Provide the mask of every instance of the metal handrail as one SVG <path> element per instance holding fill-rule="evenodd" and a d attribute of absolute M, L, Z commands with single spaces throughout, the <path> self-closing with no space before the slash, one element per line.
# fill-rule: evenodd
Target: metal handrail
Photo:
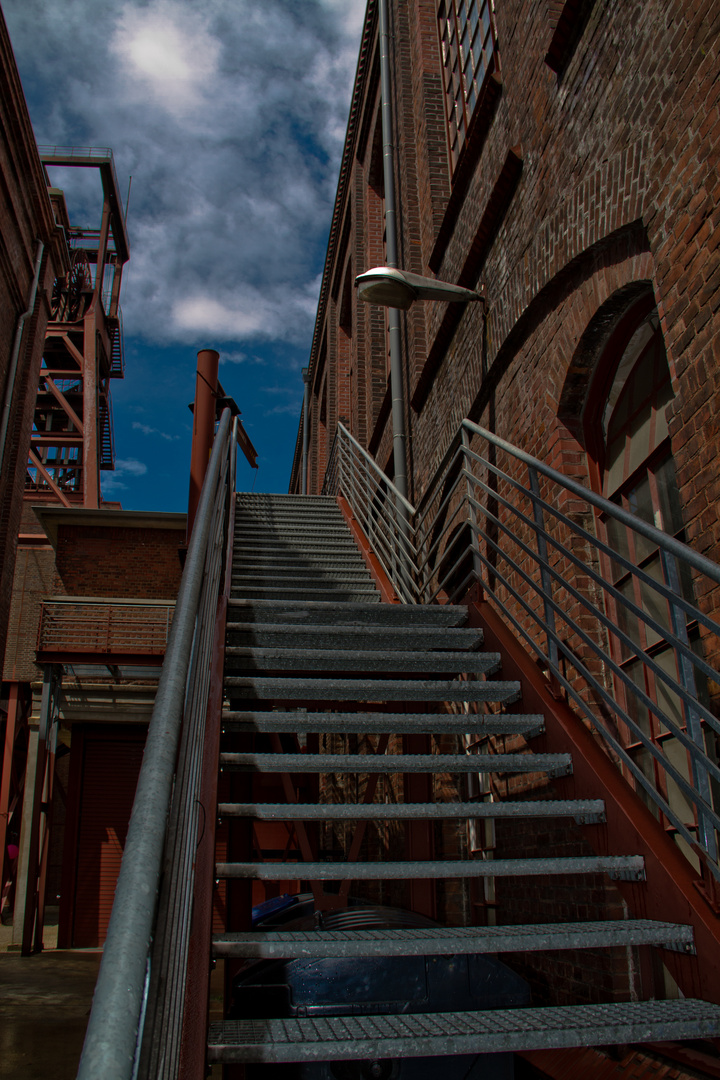
<path fill-rule="evenodd" d="M 556 684 L 606 741 L 650 804 L 664 816 L 713 876 L 720 880 L 718 852 L 719 815 L 713 803 L 713 787 L 720 779 L 720 770 L 704 736 L 720 731 L 720 723 L 709 700 L 703 700 L 703 681 L 720 682 L 715 660 L 720 653 L 720 625 L 710 612 L 709 596 L 720 584 L 720 566 L 691 547 L 476 424 L 465 419 L 445 453 L 414 515 L 421 600 L 429 603 L 442 595 L 461 600 L 472 581 L 479 581 L 486 599 L 533 652 Z M 637 565 L 597 534 L 599 521 L 611 519 L 647 542 L 647 567 Z M 687 820 L 661 791 L 667 781 L 675 785 L 695 811 L 696 821 Z M 671 753 L 670 738 L 691 761 L 688 770 Z M 688 589 L 691 576 L 695 594 L 706 597 L 703 610 Z M 628 740 L 620 737 L 616 722 L 628 732 Z M 680 584 L 682 567 L 687 568 L 684 589 Z M 648 767 L 660 777 L 656 783 L 647 773 Z M 561 509 L 570 496 L 573 510 Z M 473 449 L 472 442 L 482 441 L 484 449 Z M 527 469 L 527 481 L 517 470 Z"/>
<path fill-rule="evenodd" d="M 703 691 L 703 685 L 719 684 L 720 624 L 712 615 L 711 596 L 720 584 L 720 566 L 701 553 L 477 424 L 465 419 L 446 449 L 416 509 L 394 491 L 403 516 L 387 511 L 377 493 L 393 485 L 345 428 L 339 424 L 328 470 L 328 492 L 344 494 L 398 595 L 407 603 L 461 600 L 475 581 L 514 633 L 534 652 L 550 679 L 600 735 L 650 806 L 663 817 L 710 873 L 720 881 L 719 845 L 720 815 L 713 801 L 713 788 L 720 790 L 720 768 L 705 738 L 720 733 L 717 706 Z M 599 521 L 610 519 L 645 541 L 648 563 L 639 566 L 598 534 Z M 694 821 L 663 792 L 670 782 L 694 810 Z M 701 608 L 687 583 L 692 576 L 695 594 L 704 598 Z M 690 765 L 685 769 L 680 755 L 687 755 Z M 562 508 L 570 498 L 573 509 Z"/>
<path fill-rule="evenodd" d="M 338 423 L 323 486 L 323 494 L 343 495 L 364 532 L 377 559 L 402 602 L 417 603 L 419 598 L 416 568 L 419 559 L 415 541 L 414 508 L 342 423 Z"/>
<path fill-rule="evenodd" d="M 167 1019 L 161 983 L 169 976 L 174 993 L 183 977 L 182 958 L 187 945 L 188 918 L 192 889 L 192 860 L 199 828 L 193 793 L 202 752 L 202 729 L 207 675 L 208 621 L 210 638 L 223 568 L 229 481 L 234 474 L 230 456 L 235 446 L 229 409 L 221 417 L 192 532 L 149 729 L 110 920 L 77 1080 L 134 1080 L 138 1073 L 145 1015 L 153 1015 L 155 1033 L 160 1022 L 169 1037 L 163 1075 L 174 1075 L 178 1017 Z M 161 903 L 174 915 L 157 929 L 171 929 L 171 935 L 155 934 L 160 879 L 164 864 L 173 871 L 165 874 Z"/>

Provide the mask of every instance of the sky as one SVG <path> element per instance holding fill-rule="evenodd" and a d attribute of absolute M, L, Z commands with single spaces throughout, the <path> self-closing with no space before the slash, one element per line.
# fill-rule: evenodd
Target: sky
<path fill-rule="evenodd" d="M 130 184 L 127 218 L 131 257 L 124 271 L 121 295 L 125 349 L 125 379 L 112 381 L 116 469 L 102 474 L 102 495 L 129 510 L 186 511 L 196 358 L 199 348 L 216 348 L 220 354 L 220 381 L 241 409 L 243 423 L 259 454 L 257 474 L 239 457 L 238 487 L 263 492 L 286 492 L 302 403 L 301 367 L 307 365 L 366 0 L 131 0 L 4 0 L 2 4 L 38 144 L 111 147 L 123 200 Z M 99 228 L 103 196 L 96 171 L 54 169 L 50 179 L 65 191 L 72 224 Z"/>

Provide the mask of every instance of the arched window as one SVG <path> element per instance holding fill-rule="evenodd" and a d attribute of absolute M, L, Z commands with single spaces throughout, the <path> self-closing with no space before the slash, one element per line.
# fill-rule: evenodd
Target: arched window
<path fill-rule="evenodd" d="M 645 296 L 627 313 L 610 340 L 596 369 L 585 412 L 585 432 L 592 482 L 597 491 L 633 514 L 679 539 L 684 539 L 682 510 L 668 430 L 668 407 L 673 399 L 671 376 L 658 316 L 651 297 Z M 607 613 L 632 643 L 633 648 L 611 633 L 611 654 L 624 673 L 679 729 L 688 730 L 681 700 L 663 680 L 654 674 L 646 659 L 678 681 L 676 653 L 664 636 L 617 600 Z M 604 513 L 597 520 L 600 536 L 613 550 L 652 579 L 659 581 L 693 601 L 692 582 L 687 571 L 651 542 Z M 690 764 L 685 749 L 661 720 L 618 678 L 614 679 L 616 700 L 635 724 L 686 778 L 690 778 Z M 629 726 L 622 724 L 621 734 L 632 759 L 690 830 L 696 828 L 694 809 L 677 783 L 664 770 Z M 673 632 L 671 605 L 618 560 L 605 557 L 602 574 L 625 597 L 663 629 Z M 697 626 L 689 622 L 686 628 L 691 644 L 696 648 Z M 696 859 L 686 844 L 682 844 L 689 858 Z M 703 686 L 692 688 L 702 694 Z"/>

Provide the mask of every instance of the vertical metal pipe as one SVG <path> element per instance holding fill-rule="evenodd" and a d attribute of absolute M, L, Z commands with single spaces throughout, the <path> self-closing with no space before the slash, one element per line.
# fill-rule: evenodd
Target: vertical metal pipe
<path fill-rule="evenodd" d="M 310 388 L 309 367 L 302 368 L 302 374 L 304 385 L 303 410 L 303 438 L 302 461 L 301 490 L 301 494 L 307 495 L 307 466 L 309 439 L 309 430 L 308 426 L 309 410 L 309 392 Z"/>
<path fill-rule="evenodd" d="M 0 423 L 0 468 L 3 464 L 9 417 L 12 403 L 19 353 L 26 319 L 33 314 L 45 245 L 42 241 L 38 241 L 33 277 L 26 311 L 20 315 L 17 323 L 9 365 L 2 416 Z"/>
<path fill-rule="evenodd" d="M 477 514 L 472 501 L 474 494 L 474 486 L 469 476 L 466 476 L 467 519 L 470 529 L 470 545 L 472 554 L 473 570 L 479 586 L 482 587 L 483 575 L 483 565 L 480 555 Z M 464 425 L 461 430 L 463 465 L 468 473 L 472 472 L 472 464 L 468 453 L 471 448 L 471 437 Z"/>
<path fill-rule="evenodd" d="M 549 571 L 548 547 L 545 535 L 543 510 L 540 504 L 540 495 L 539 478 L 537 469 L 529 465 L 528 469 L 529 485 L 529 492 L 533 510 L 533 516 L 536 527 L 536 532 L 538 555 L 538 562 L 541 578 L 541 592 L 543 599 L 547 649 L 551 667 L 551 675 L 559 674 L 559 660 L 558 649 L 555 634 L 555 614 L 551 603 L 553 586 L 552 577 Z"/>
<path fill-rule="evenodd" d="M 683 702 L 682 707 L 685 716 L 687 733 L 698 747 L 699 753 L 690 752 L 693 783 L 700 796 L 711 807 L 713 802 L 709 773 L 703 762 L 706 756 L 705 736 L 701 718 L 697 710 Z M 699 840 L 711 859 L 716 862 L 718 853 L 716 835 L 711 823 L 696 803 Z M 691 660 L 675 647 L 676 660 L 680 685 L 696 700 L 698 696 L 694 667 Z M 678 569 L 675 558 L 665 550 L 660 549 L 661 562 L 664 581 L 676 596 L 683 597 Z M 672 630 L 677 638 L 690 648 L 690 643 L 687 631 L 687 618 L 683 610 L 673 602 L 669 603 Z"/>
<path fill-rule="evenodd" d="M 382 126 L 386 245 L 386 262 L 389 267 L 397 267 L 398 263 L 393 143 L 388 5 L 387 0 L 378 0 L 381 89 L 381 118 Z M 400 310 L 391 307 L 388 311 L 388 332 L 390 357 L 391 409 L 393 432 L 394 485 L 406 499 L 408 491 L 404 391 L 403 385 Z"/>
<path fill-rule="evenodd" d="M 205 475 L 208 465 L 215 435 L 216 401 L 216 393 L 218 377 L 219 353 L 211 349 L 204 349 L 197 353 L 196 385 L 194 405 L 187 529 L 186 540 L 189 542 Z"/>

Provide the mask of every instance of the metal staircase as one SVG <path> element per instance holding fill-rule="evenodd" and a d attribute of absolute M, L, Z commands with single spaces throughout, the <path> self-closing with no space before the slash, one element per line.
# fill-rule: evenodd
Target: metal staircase
<path fill-rule="evenodd" d="M 672 537 L 595 495 L 587 513 L 581 486 L 466 420 L 415 510 L 342 426 L 328 470 L 326 498 L 234 495 L 237 431 L 226 408 L 219 425 L 193 528 L 158 689 L 78 1077 L 82 1080 L 200 1080 L 209 1064 L 222 1063 L 227 1078 L 239 1067 L 299 1062 L 308 1078 L 316 1062 L 335 1077 L 399 1077 L 401 1060 L 720 1037 L 718 814 L 712 797 L 720 772 L 711 742 L 720 722 L 699 686 L 717 687 L 720 626 L 677 585 L 677 571 L 720 589 L 720 568 Z M 210 957 L 224 963 L 228 1006 L 234 976 L 252 961 L 400 965 L 408 960 L 487 964 L 560 950 L 635 949 L 661 957 L 686 998 L 617 1001 L 597 987 L 592 1004 L 537 1004 L 463 1009 L 373 1002 L 365 1011 L 337 984 L 331 1010 L 238 1009 L 207 1028 Z M 494 880 L 518 891 L 535 876 L 579 885 L 609 875 L 634 916 L 617 920 L 471 926 L 472 916 L 444 918 L 446 896 Z M 480 822 L 521 826 L 529 820 L 566 823 L 589 840 L 582 854 L 557 859 L 539 845 L 521 858 L 484 858 L 461 839 Z M 251 904 L 277 893 L 283 881 L 312 892 L 315 925 L 251 931 Z M 680 719 L 638 687 L 637 700 L 658 719 L 660 739 L 637 722 L 628 677 L 613 650 L 614 636 L 681 704 Z M 342 928 L 344 904 L 377 895 L 378 885 L 421 916 L 390 928 Z M 635 566 L 590 530 L 592 512 L 634 531 L 658 551 L 662 572 Z M 661 639 L 675 666 L 639 649 L 608 615 L 623 606 Z M 549 775 L 557 794 L 545 799 L 518 796 L 521 781 Z M 227 906 L 223 931 L 211 935 L 213 884 L 220 881 Z M 491 776 L 509 791 L 498 801 L 474 801 L 479 777 Z M 509 739 L 501 753 L 467 754 L 468 736 Z M 606 575 L 609 560 L 640 583 L 633 599 L 621 578 Z M 652 781 L 636 761 L 637 745 L 648 752 L 660 781 Z M 690 810 L 678 809 L 675 789 L 686 797 Z M 621 741 L 623 724 L 638 745 Z M 659 599 L 644 611 L 648 589 Z M 324 844 L 332 828 L 343 841 Z"/>
<path fill-rule="evenodd" d="M 295 832 L 301 861 L 252 859 L 218 862 L 215 875 L 225 881 L 279 882 L 299 879 L 312 884 L 319 924 L 314 931 L 254 931 L 230 929 L 213 937 L 213 957 L 236 961 L 267 958 L 351 958 L 488 954 L 647 945 L 688 953 L 694 950 L 691 927 L 645 919 L 541 925 L 324 931 L 321 913 L 346 899 L 350 881 L 418 881 L 606 873 L 616 879 L 643 881 L 645 869 L 640 855 L 509 859 L 413 857 L 412 831 L 417 822 L 440 819 L 465 821 L 485 817 L 565 817 L 587 824 L 603 820 L 604 806 L 597 800 L 473 802 L 373 802 L 372 793 L 356 803 L 294 801 L 298 774 L 347 773 L 410 777 L 414 774 L 539 773 L 560 777 L 573 771 L 570 755 L 525 752 L 477 756 L 462 751 L 462 734 L 520 734 L 530 741 L 543 730 L 544 716 L 508 711 L 520 706 L 521 684 L 502 680 L 499 653 L 484 651 L 481 631 L 465 626 L 465 607 L 382 604 L 334 498 L 238 496 L 231 596 L 228 607 L 223 726 L 220 768 L 232 773 L 284 775 L 287 802 L 268 802 L 253 798 L 219 803 L 218 814 L 226 821 L 282 822 Z M 714 1005 L 686 999 L 467 1012 L 358 1015 L 351 1001 L 339 1016 L 286 1016 L 228 1020 L 210 1026 L 207 1054 L 211 1064 L 365 1061 L 707 1037 L 720 1033 L 720 1009 Z M 410 858 L 359 860 L 359 836 L 368 823 L 389 820 L 406 822 Z M 357 830 L 345 861 L 325 861 L 311 830 L 318 821 L 354 821 Z M 374 753 L 319 753 L 318 734 L 374 736 Z M 431 738 L 456 735 L 458 752 L 446 753 Z M 345 893 L 324 893 L 323 882 L 345 883 Z M 421 740 L 425 753 L 404 752 Z M 252 747 L 257 738 L 268 748 Z"/>

